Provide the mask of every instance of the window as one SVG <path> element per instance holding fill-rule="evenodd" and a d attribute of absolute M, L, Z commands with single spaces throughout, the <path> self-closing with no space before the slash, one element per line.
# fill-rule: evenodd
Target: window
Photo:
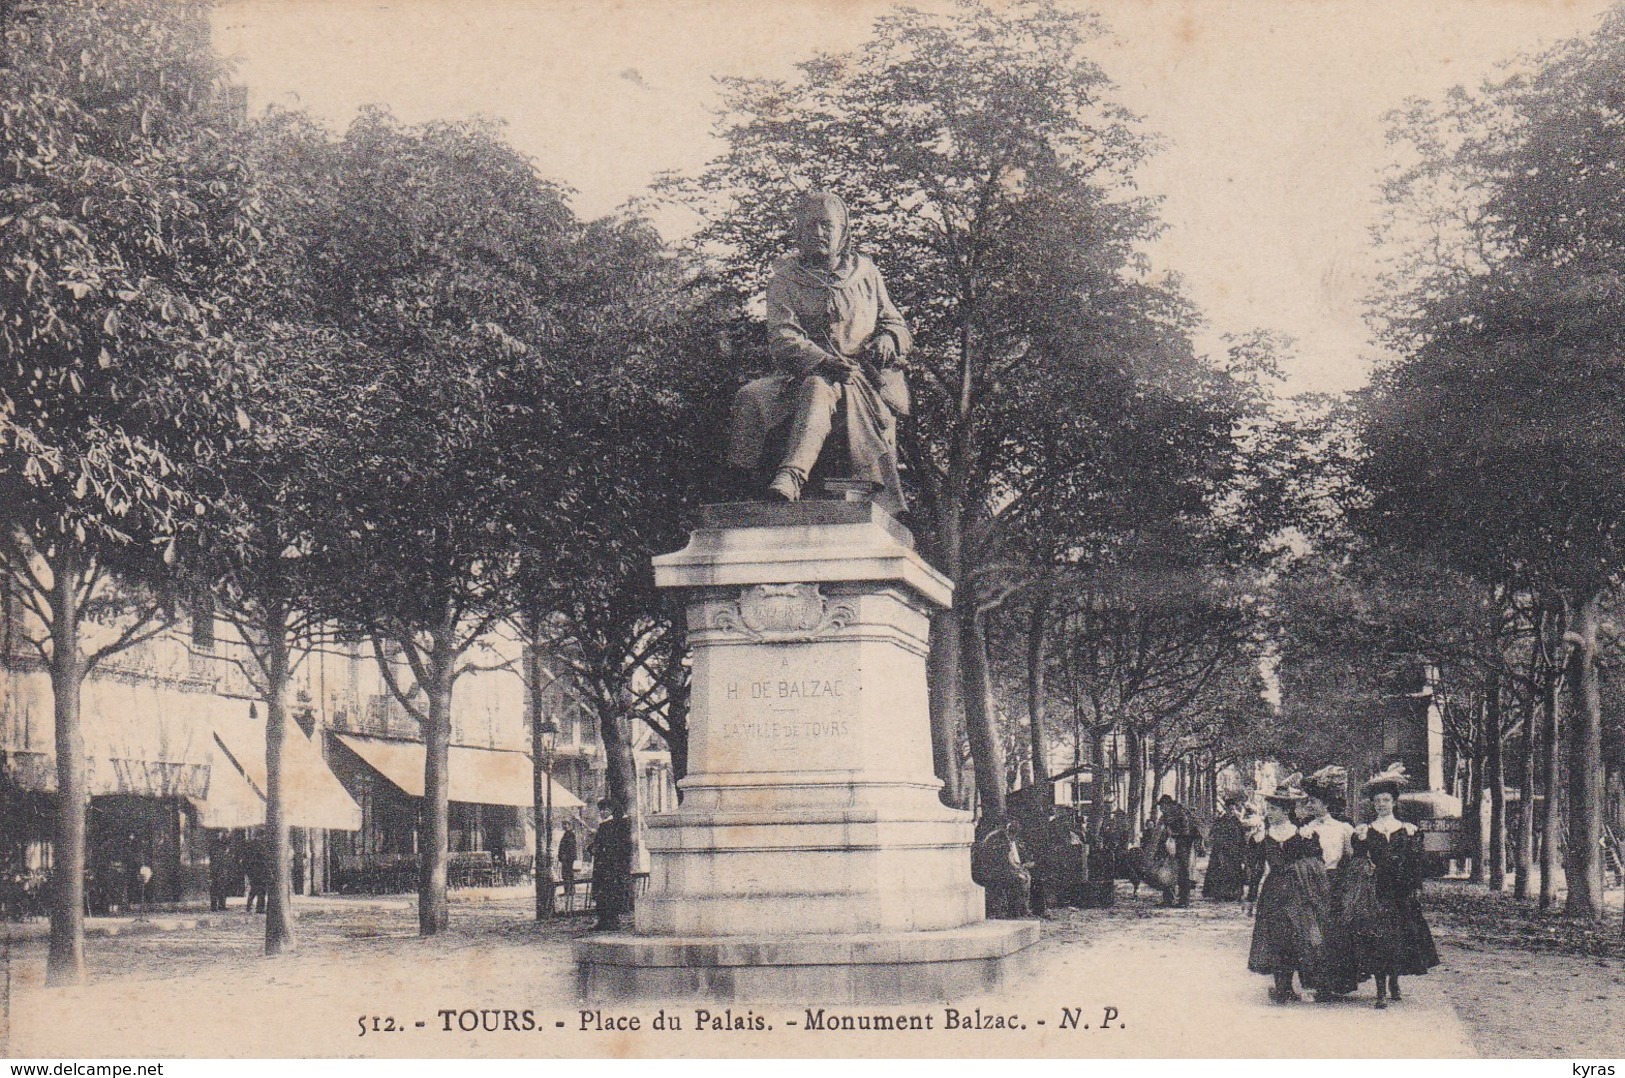
<path fill-rule="evenodd" d="M 202 591 L 192 604 L 191 619 L 191 642 L 194 650 L 205 651 L 212 651 L 216 645 L 215 622 L 215 608 L 212 595 Z"/>

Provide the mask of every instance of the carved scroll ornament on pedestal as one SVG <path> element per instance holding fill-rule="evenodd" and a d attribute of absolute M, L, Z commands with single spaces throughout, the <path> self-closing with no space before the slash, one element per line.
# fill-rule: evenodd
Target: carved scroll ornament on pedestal
<path fill-rule="evenodd" d="M 850 625 L 857 617 L 857 610 L 850 602 L 829 600 L 815 583 L 755 585 L 742 590 L 738 599 L 727 603 L 715 613 L 711 623 L 716 629 L 745 636 L 754 641 L 770 643 L 809 641 Z"/>

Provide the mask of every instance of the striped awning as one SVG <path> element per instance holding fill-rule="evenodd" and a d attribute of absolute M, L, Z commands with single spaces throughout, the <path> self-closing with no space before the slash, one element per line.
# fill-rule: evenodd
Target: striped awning
<path fill-rule="evenodd" d="M 262 826 L 265 821 L 265 802 L 238 768 L 223 754 L 217 754 L 211 767 L 208 788 L 205 797 L 191 799 L 204 828 L 239 829 Z"/>
<path fill-rule="evenodd" d="M 291 826 L 353 831 L 361 828 L 361 810 L 329 768 L 316 745 L 291 720 L 286 724 L 282 760 L 283 793 L 288 821 Z M 215 747 L 213 771 L 234 771 L 253 794 L 257 803 L 251 812 L 256 818 L 250 823 L 221 826 L 259 826 L 265 822 L 265 804 L 268 785 L 265 724 L 258 720 L 236 717 L 219 710 L 213 717 Z M 225 776 L 223 813 L 227 812 L 233 798 L 239 797 L 233 778 Z M 211 777 L 209 798 L 214 798 L 214 781 Z"/>
<path fill-rule="evenodd" d="M 86 778 L 90 796 L 122 795 L 158 798 L 201 797 L 208 788 L 210 769 L 207 763 L 94 756 L 86 758 Z M 13 751 L 5 754 L 6 777 L 20 789 L 32 792 L 54 794 L 58 788 L 55 753 L 19 752 Z"/>
<path fill-rule="evenodd" d="M 534 807 L 534 770 L 531 755 L 517 751 L 453 745 L 449 750 L 449 801 L 466 803 Z M 378 738 L 340 733 L 337 739 L 408 797 L 424 797 L 425 746 L 420 742 Z M 584 803 L 556 781 L 550 780 L 553 807 L 566 810 L 584 807 Z"/>
<path fill-rule="evenodd" d="M 81 723 L 89 793 L 93 796 L 120 795 L 160 798 L 202 798 L 209 786 L 212 740 L 202 713 L 204 695 L 116 677 L 86 680 L 81 695 Z M 14 674 L 8 702 L 12 729 L 5 752 L 7 778 L 21 789 L 45 793 L 56 792 L 57 782 L 50 682 L 45 672 L 30 671 Z"/>

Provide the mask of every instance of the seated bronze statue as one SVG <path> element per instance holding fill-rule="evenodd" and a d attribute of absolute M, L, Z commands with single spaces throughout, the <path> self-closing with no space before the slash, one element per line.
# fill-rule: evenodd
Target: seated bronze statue
<path fill-rule="evenodd" d="M 798 500 L 816 469 L 828 478 L 853 478 L 876 485 L 875 502 L 897 515 L 905 509 L 897 462 L 896 418 L 908 414 L 909 402 L 903 362 L 913 342 L 902 317 L 888 295 L 882 276 L 871 260 L 851 250 L 847 208 L 834 194 L 815 192 L 804 197 L 797 215 L 797 253 L 776 263 L 766 296 L 770 350 L 780 372 L 745 384 L 735 397 L 727 464 L 755 487 L 756 496 L 789 502 Z"/>

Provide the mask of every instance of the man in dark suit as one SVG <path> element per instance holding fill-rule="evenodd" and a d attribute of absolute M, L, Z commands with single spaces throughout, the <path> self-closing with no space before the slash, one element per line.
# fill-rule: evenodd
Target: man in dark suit
<path fill-rule="evenodd" d="M 239 864 L 234 840 L 228 832 L 211 829 L 208 833 L 210 893 L 210 911 L 223 911 L 227 909 L 228 898 L 242 882 L 242 870 Z"/>
<path fill-rule="evenodd" d="M 256 836 L 247 843 L 244 849 L 244 860 L 243 867 L 248 881 L 248 896 L 245 906 L 245 912 L 262 914 L 266 912 L 267 897 L 271 879 L 269 846 L 263 836 Z"/>
<path fill-rule="evenodd" d="M 1189 907 L 1192 884 L 1192 861 L 1194 844 L 1199 830 L 1189 811 L 1170 795 L 1164 794 L 1157 800 L 1160 823 L 1160 841 L 1171 850 L 1175 863 L 1176 880 L 1163 889 L 1162 906 L 1176 906 L 1175 893 L 1177 888 L 1177 906 Z"/>
<path fill-rule="evenodd" d="M 1031 875 L 1021 856 L 1019 848 L 1019 826 L 1013 818 L 1001 825 L 988 828 L 972 849 L 972 880 L 984 889 L 986 916 L 991 919 L 1020 919 L 1028 916 L 1030 904 Z"/>
<path fill-rule="evenodd" d="M 560 869 L 560 876 L 563 886 L 563 894 L 567 896 L 573 895 L 576 865 L 579 853 L 578 841 L 571 826 L 566 823 L 557 848 L 557 859 Z"/>
<path fill-rule="evenodd" d="M 593 839 L 592 849 L 593 865 L 593 896 L 597 917 L 596 928 L 601 931 L 619 930 L 621 916 L 632 911 L 631 879 L 633 847 L 630 823 L 608 798 L 599 802 L 602 821 Z"/>

